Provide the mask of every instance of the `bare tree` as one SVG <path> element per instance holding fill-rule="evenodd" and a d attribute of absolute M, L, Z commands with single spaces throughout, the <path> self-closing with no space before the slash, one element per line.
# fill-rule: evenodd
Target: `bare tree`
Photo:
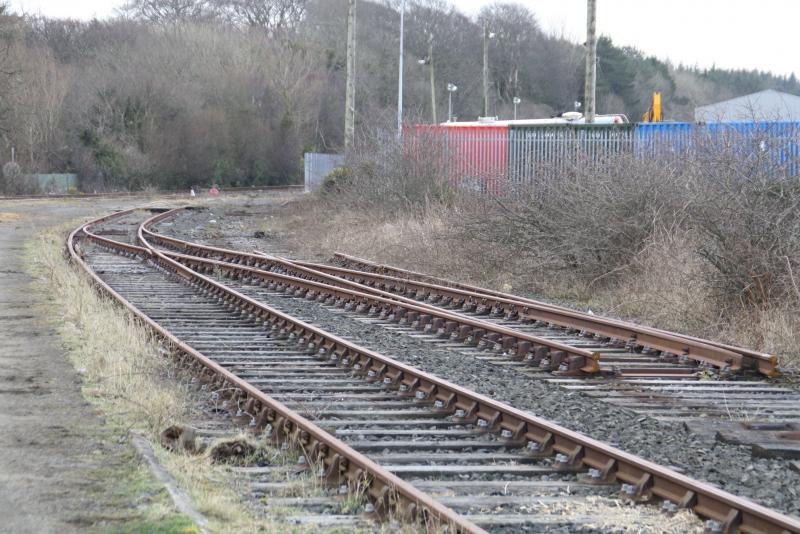
<path fill-rule="evenodd" d="M 214 3 L 217 10 L 228 20 L 237 25 L 262 28 L 272 35 L 295 28 L 305 15 L 307 6 L 307 0 L 215 0 Z"/>
<path fill-rule="evenodd" d="M 212 13 L 208 0 L 131 0 L 120 9 L 121 14 L 160 25 L 189 21 L 197 21 L 209 17 Z"/>
<path fill-rule="evenodd" d="M 25 165 L 27 171 L 48 171 L 64 141 L 66 132 L 61 121 L 66 98 L 71 86 L 71 68 L 56 61 L 48 49 L 26 48 L 18 51 L 21 68 L 15 83 L 13 94 L 13 117 L 15 144 L 19 151 L 19 161 Z"/>
<path fill-rule="evenodd" d="M 11 107 L 10 96 L 13 83 L 20 71 L 16 55 L 15 47 L 20 35 L 20 18 L 7 14 L 8 5 L 0 2 L 0 96 L 0 132 L 8 132 L 11 128 L 7 122 Z"/>
<path fill-rule="evenodd" d="M 483 8 L 478 17 L 479 22 L 486 25 L 487 29 L 494 37 L 489 48 L 491 71 L 497 95 L 502 102 L 510 102 L 516 96 L 520 96 L 521 84 L 525 83 L 539 66 L 530 64 L 531 56 L 539 46 L 542 35 L 537 21 L 532 12 L 523 6 L 507 3 L 496 3 Z"/>

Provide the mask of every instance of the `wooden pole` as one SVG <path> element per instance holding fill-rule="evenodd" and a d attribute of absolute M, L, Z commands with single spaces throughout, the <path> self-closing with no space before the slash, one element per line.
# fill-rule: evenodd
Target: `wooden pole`
<path fill-rule="evenodd" d="M 585 120 L 587 124 L 594 123 L 596 112 L 596 75 L 597 53 L 596 24 L 596 0 L 587 0 L 587 36 L 586 45 L 587 49 L 585 79 L 585 101 L 584 105 L 585 113 Z"/>
<path fill-rule="evenodd" d="M 354 140 L 355 92 L 355 73 L 356 19 L 356 0 L 348 0 L 347 45 L 346 70 L 346 100 L 344 141 L 345 143 L 345 153 L 349 152 L 352 148 Z"/>

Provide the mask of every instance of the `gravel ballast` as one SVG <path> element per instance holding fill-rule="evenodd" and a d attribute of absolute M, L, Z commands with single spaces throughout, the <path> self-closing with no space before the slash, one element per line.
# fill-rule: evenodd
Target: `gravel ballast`
<path fill-rule="evenodd" d="M 766 506 L 789 514 L 800 515 L 800 474 L 790 469 L 790 460 L 754 458 L 749 447 L 724 443 L 687 431 L 683 424 L 659 421 L 564 388 L 519 374 L 512 368 L 462 354 L 459 350 L 438 348 L 431 343 L 360 320 L 357 316 L 300 299 L 271 294 L 254 286 L 242 286 L 244 293 L 257 296 L 267 304 L 371 349 L 516 407 L 660 464 L 671 467 L 689 476 L 708 482 L 736 495 L 746 497 Z M 164 234 L 207 244 L 247 250 L 257 248 L 266 252 L 287 253 L 278 235 L 267 235 L 262 238 L 250 238 L 247 234 L 255 213 L 260 217 L 269 217 L 269 207 L 214 206 L 211 211 L 201 210 L 182 213 L 171 224 L 158 227 Z M 245 220 L 240 214 L 244 211 L 251 219 Z"/>

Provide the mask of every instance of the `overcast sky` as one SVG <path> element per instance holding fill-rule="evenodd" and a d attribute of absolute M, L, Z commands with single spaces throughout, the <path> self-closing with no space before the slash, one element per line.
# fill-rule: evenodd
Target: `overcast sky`
<path fill-rule="evenodd" d="M 646 53 L 690 65 L 767 70 L 781 74 L 800 73 L 800 57 L 796 54 L 800 1 L 795 0 L 656 0 L 598 0 L 598 32 L 609 36 L 618 44 L 635 46 Z M 585 38 L 585 0 L 515 0 L 533 11 L 546 31 L 564 34 L 581 43 Z M 12 6 L 17 10 L 57 17 L 72 17 L 84 19 L 110 16 L 122 0 L 12 0 Z M 464 11 L 472 15 L 495 0 L 450 0 Z"/>

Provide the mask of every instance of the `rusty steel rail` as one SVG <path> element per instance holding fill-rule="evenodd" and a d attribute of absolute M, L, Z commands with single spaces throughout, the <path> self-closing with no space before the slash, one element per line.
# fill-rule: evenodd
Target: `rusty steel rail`
<path fill-rule="evenodd" d="M 337 353 L 340 359 L 347 356 L 347 365 L 401 393 L 433 404 L 434 409 L 453 416 L 464 423 L 473 423 L 512 445 L 524 446 L 535 456 L 556 455 L 556 465 L 567 470 L 592 469 L 595 482 L 622 483 L 624 497 L 637 501 L 659 498 L 690 509 L 699 515 L 719 522 L 723 533 L 800 533 L 800 520 L 786 516 L 734 495 L 565 428 L 376 353 L 340 340 L 335 344 L 311 343 Z M 242 312 L 258 315 L 261 304 L 228 289 L 242 300 Z M 302 328 L 293 332 L 301 339 L 316 339 Z M 202 276 L 201 287 L 214 282 Z M 167 256 L 153 251 L 165 260 Z M 167 214 L 161 214 L 152 219 L 159 219 Z M 140 226 L 140 239 L 144 239 Z"/>
<path fill-rule="evenodd" d="M 564 307 L 493 290 L 436 277 L 426 274 L 408 270 L 393 266 L 375 263 L 365 259 L 347 255 L 342 253 L 334 253 L 334 259 L 346 264 L 356 265 L 360 270 L 369 269 L 380 274 L 385 274 L 401 278 L 426 282 L 436 285 L 461 289 L 487 297 L 497 297 L 518 301 L 522 303 L 578 313 L 590 318 L 597 318 L 591 315 Z M 684 334 L 670 332 L 665 330 L 614 319 L 606 319 L 625 326 L 640 328 L 658 333 L 678 336 L 689 340 L 707 344 L 740 354 L 745 358 L 753 360 L 750 365 L 766 376 L 779 376 L 778 365 L 778 357 L 774 355 Z M 306 266 L 316 266 L 320 264 L 306 262 L 297 263 Z"/>
<path fill-rule="evenodd" d="M 480 313 L 501 314 L 509 318 L 540 321 L 550 324 L 625 342 L 629 348 L 643 347 L 675 355 L 677 359 L 691 360 L 734 372 L 742 369 L 743 356 L 738 353 L 668 333 L 655 333 L 648 329 L 566 309 L 540 305 L 502 297 L 485 295 L 466 290 L 385 275 L 316 264 L 296 262 L 299 268 L 312 269 L 370 286 L 389 287 L 395 291 L 412 292 L 418 295 L 433 297 L 437 303 L 442 301 L 468 307 Z"/>
<path fill-rule="evenodd" d="M 743 355 L 698 341 L 691 340 L 668 333 L 655 334 L 649 329 L 560 308 L 536 305 L 499 297 L 487 297 L 470 291 L 384 275 L 305 262 L 295 262 L 262 254 L 253 254 L 194 243 L 159 234 L 145 228 L 147 235 L 165 246 L 189 252 L 194 256 L 201 257 L 213 255 L 230 264 L 260 265 L 266 262 L 287 271 L 294 277 L 312 279 L 340 286 L 347 282 L 358 291 L 376 294 L 382 297 L 417 306 L 413 312 L 423 314 L 425 322 L 433 315 L 446 322 L 431 325 L 437 330 L 449 322 L 449 328 L 454 328 L 453 317 L 463 318 L 462 324 L 473 326 L 463 314 L 443 312 L 441 307 L 431 306 L 377 288 L 388 287 L 396 291 L 435 296 L 437 301 L 466 307 L 473 311 L 502 313 L 507 316 L 547 323 L 624 341 L 632 348 L 639 346 L 673 354 L 678 359 L 692 360 L 735 372 L 742 368 Z M 551 362 L 551 371 L 593 373 L 599 371 L 599 365 L 574 359 L 568 364 L 562 367 L 563 357 L 550 358 L 547 354 L 536 354 L 533 346 L 534 355 L 530 358 L 534 366 L 545 357 Z M 493 331 L 498 350 L 507 351 L 511 343 L 508 332 L 500 332 L 501 328 L 485 321 L 479 321 L 481 330 Z M 565 343 L 560 349 L 539 338 L 521 340 L 540 344 L 564 352 Z M 512 350 L 520 360 L 526 358 L 527 350 L 522 353 Z M 173 216 L 177 212 L 169 212 L 156 220 Z M 466 339 L 468 333 L 464 332 L 458 340 Z M 418 307 L 424 307 L 428 311 L 420 311 Z"/>
<path fill-rule="evenodd" d="M 522 333 L 490 323 L 447 311 L 333 276 L 306 270 L 317 278 L 325 280 L 322 284 L 306 278 L 283 275 L 250 267 L 267 262 L 291 269 L 296 269 L 292 262 L 187 242 L 151 231 L 148 227 L 161 220 L 175 215 L 180 209 L 157 215 L 142 225 L 142 232 L 149 239 L 171 248 L 192 252 L 192 255 L 174 255 L 178 260 L 198 268 L 210 269 L 214 267 L 228 274 L 249 277 L 254 276 L 281 284 L 287 284 L 301 290 L 336 298 L 351 300 L 355 299 L 372 307 L 386 310 L 386 314 L 392 313 L 397 321 L 401 319 L 416 323 L 419 329 L 430 328 L 435 331 L 442 330 L 443 335 L 453 335 L 460 341 L 467 341 L 475 344 L 489 342 L 499 351 L 516 354 L 517 358 L 522 359 L 529 355 L 529 361 L 536 365 L 543 359 L 550 361 L 550 369 L 554 371 L 592 373 L 599 371 L 599 354 L 561 343 Z M 204 260 L 211 254 L 221 257 L 223 261 Z M 324 282 L 330 282 L 340 287 L 334 287 Z M 244 260 L 246 266 L 239 265 Z"/>
<path fill-rule="evenodd" d="M 631 349 L 642 347 L 674 355 L 675 360 L 690 360 L 723 370 L 737 372 L 743 368 L 756 369 L 762 374 L 772 377 L 778 376 L 777 357 L 639 325 L 592 315 L 540 302 L 454 283 L 443 285 L 411 278 L 434 278 L 393 267 L 383 266 L 341 254 L 334 256 L 342 261 L 363 262 L 364 266 L 381 271 L 374 273 L 306 262 L 296 262 L 261 254 L 257 255 L 194 243 L 159 234 L 145 229 L 150 236 L 161 240 L 162 244 L 200 256 L 215 255 L 230 263 L 244 263 L 250 265 L 261 262 L 259 255 L 300 277 L 315 277 L 326 282 L 337 284 L 329 275 L 356 283 L 359 290 L 406 302 L 412 301 L 377 288 L 384 287 L 435 297 L 436 301 L 466 306 L 468 310 L 501 313 L 509 317 L 538 321 L 622 341 Z M 173 210 L 152 222 L 173 216 L 180 210 Z M 432 310 L 442 309 L 417 302 L 417 306 L 425 306 Z M 395 272 L 405 277 L 390 276 L 383 272 Z M 580 366 L 573 364 L 569 370 L 574 372 Z"/>
<path fill-rule="evenodd" d="M 427 329 L 444 337 L 451 337 L 461 342 L 487 348 L 492 348 L 513 358 L 563 374 L 592 374 L 600 371 L 598 353 L 543 338 L 420 303 L 333 277 L 327 277 L 334 285 L 306 278 L 281 274 L 258 268 L 226 261 L 211 260 L 195 255 L 164 252 L 170 257 L 201 272 L 211 272 L 218 271 L 238 279 L 256 279 L 289 287 L 302 292 L 305 297 L 338 299 L 341 303 L 354 302 L 352 306 L 356 311 L 373 313 L 397 322 L 405 321 L 421 330 Z M 246 256 L 255 263 L 269 262 L 267 258 L 184 242 L 156 234 L 146 228 L 150 225 L 142 225 L 142 232 L 149 240 L 192 251 L 218 254 L 227 259 L 241 259 Z M 291 269 L 291 264 L 287 261 L 286 266 Z M 350 284 L 353 288 L 341 287 Z"/>
<path fill-rule="evenodd" d="M 647 339 L 659 339 L 670 340 L 671 350 L 665 350 L 680 357 L 681 353 L 676 351 L 683 342 L 690 350 L 687 356 L 692 357 L 692 344 L 718 350 L 713 361 L 707 362 L 719 367 L 718 361 L 724 366 L 726 355 L 730 353 L 738 355 L 744 367 L 755 370 L 769 377 L 775 377 L 780 375 L 777 356 L 727 344 L 618 320 L 599 317 L 560 306 L 444 279 L 391 266 L 376 263 L 337 252 L 333 259 L 354 266 L 357 270 L 334 267 L 308 262 L 294 262 L 301 266 L 321 270 L 328 273 L 340 272 L 347 276 L 382 275 L 389 280 L 395 279 L 408 283 L 416 282 L 436 291 L 443 289 L 459 290 L 471 296 L 476 301 L 488 304 L 495 301 L 504 308 L 514 306 L 518 309 L 540 309 L 575 317 L 579 320 L 597 324 L 605 324 L 622 332 L 628 331 L 632 332 L 631 342 L 661 350 L 657 346 L 644 343 Z M 708 348 L 702 348 L 703 352 L 708 353 Z"/>
<path fill-rule="evenodd" d="M 148 260 L 206 292 L 237 304 L 255 320 L 271 325 L 274 330 L 287 330 L 322 350 L 348 355 L 363 366 L 363 374 L 387 369 L 382 357 L 255 301 L 191 270 L 150 248 L 120 243 L 92 233 L 90 227 L 136 210 L 127 210 L 86 223 L 71 233 L 67 243 L 71 258 L 87 272 L 96 286 L 120 303 L 183 355 L 182 362 L 196 368 L 204 381 L 212 384 L 221 395 L 244 405 L 244 411 L 256 421 L 255 431 L 262 431 L 269 425 L 275 441 L 288 441 L 299 444 L 309 459 L 318 463 L 324 471 L 324 479 L 333 484 L 347 483 L 350 488 L 365 487 L 378 512 L 384 514 L 396 509 L 402 514 L 427 524 L 433 523 L 456 532 L 481 534 L 485 531 L 385 469 L 300 415 L 183 342 L 140 311 L 101 279 L 82 259 L 76 237 L 80 234 L 103 247 Z"/>

